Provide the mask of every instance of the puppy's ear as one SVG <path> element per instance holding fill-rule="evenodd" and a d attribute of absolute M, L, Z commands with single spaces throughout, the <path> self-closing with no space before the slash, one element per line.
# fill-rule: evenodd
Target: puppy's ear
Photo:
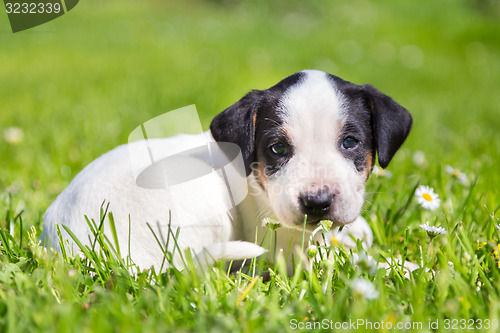
<path fill-rule="evenodd" d="M 211 123 L 210 128 L 213 138 L 218 142 L 230 142 L 236 144 L 240 147 L 245 165 L 247 175 L 249 175 L 251 170 L 250 166 L 255 160 L 255 123 L 257 115 L 257 110 L 263 95 L 263 91 L 253 90 L 246 95 L 240 100 L 226 109 L 215 117 Z"/>
<path fill-rule="evenodd" d="M 404 142 L 410 131 L 412 124 L 412 119 L 410 113 L 404 108 L 388 96 L 382 93 L 369 84 L 361 86 L 368 95 L 368 106 L 371 108 L 373 116 L 373 130 L 379 164 L 382 168 L 386 168 L 397 151 Z"/>

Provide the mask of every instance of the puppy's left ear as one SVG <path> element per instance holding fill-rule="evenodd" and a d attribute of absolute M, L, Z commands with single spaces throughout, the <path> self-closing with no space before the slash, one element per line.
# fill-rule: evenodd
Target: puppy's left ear
<path fill-rule="evenodd" d="M 246 170 L 247 176 L 251 173 L 251 165 L 255 160 L 255 123 L 257 115 L 257 110 L 263 95 L 263 91 L 257 90 L 253 90 L 237 102 L 226 109 L 215 117 L 211 123 L 210 128 L 213 138 L 218 142 L 228 142 L 236 144 L 240 147 Z"/>
<path fill-rule="evenodd" d="M 373 116 L 373 130 L 379 164 L 382 168 L 386 168 L 395 154 L 407 137 L 410 131 L 412 124 L 412 118 L 409 112 L 403 107 L 397 103 L 391 98 L 370 85 L 363 85 L 362 88 L 368 95 L 368 106 L 371 108 Z"/>

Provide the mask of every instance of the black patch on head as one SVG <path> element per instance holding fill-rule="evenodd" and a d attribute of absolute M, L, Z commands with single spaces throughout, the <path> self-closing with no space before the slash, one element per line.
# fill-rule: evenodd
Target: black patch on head
<path fill-rule="evenodd" d="M 343 103 L 344 108 L 341 112 L 345 112 L 346 120 L 339 138 L 338 144 L 340 150 L 345 157 L 353 161 L 357 171 L 361 172 L 365 170 L 369 156 L 375 154 L 375 149 L 372 132 L 372 117 L 370 109 L 366 106 L 366 99 L 363 92 L 358 89 L 351 89 L 353 85 L 344 81 L 340 88 L 337 82 L 337 86 L 342 91 L 344 100 L 345 98 L 347 103 Z M 353 138 L 358 141 L 358 145 L 352 149 L 343 149 L 342 144 L 346 138 Z"/>
<path fill-rule="evenodd" d="M 247 176 L 252 171 L 252 163 L 264 163 L 266 176 L 270 176 L 276 173 L 293 155 L 293 148 L 290 144 L 279 108 L 279 103 L 284 93 L 292 86 L 300 82 L 306 73 L 299 72 L 286 78 L 267 90 L 254 90 L 250 92 L 237 102 L 215 117 L 211 124 L 210 129 L 215 140 L 219 142 L 229 142 L 237 144 L 241 149 L 246 169 Z M 345 157 L 352 160 L 357 170 L 361 172 L 367 167 L 369 156 L 377 153 L 380 166 L 385 168 L 406 138 L 411 128 L 412 120 L 409 112 L 386 95 L 369 85 L 360 86 L 346 81 L 329 74 L 327 76 L 335 87 L 342 93 L 345 100 L 343 104 L 347 119 L 340 137 L 337 143 Z M 270 146 L 276 142 L 280 142 L 288 146 L 288 153 L 284 155 L 271 154 Z M 360 143 L 355 149 L 342 149 L 342 143 L 346 137 L 352 137 Z"/>
<path fill-rule="evenodd" d="M 364 171 L 370 151 L 374 156 L 377 151 L 379 164 L 382 168 L 386 168 L 396 152 L 404 142 L 410 131 L 412 123 L 412 118 L 408 111 L 389 97 L 370 85 L 358 86 L 332 75 L 328 76 L 340 91 L 345 99 L 344 109 L 347 119 L 341 136 L 339 140 L 339 146 L 344 155 L 353 161 L 358 171 Z M 341 146 L 343 140 L 350 136 L 355 138 L 361 143 L 355 149 L 343 150 Z"/>
<path fill-rule="evenodd" d="M 283 132 L 283 121 L 279 114 L 278 107 L 279 102 L 286 90 L 299 82 L 301 78 L 304 74 L 299 72 L 284 79 L 274 86 L 266 90 L 254 90 L 247 94 L 242 99 L 226 109 L 214 118 L 210 126 L 211 133 L 215 140 L 219 142 L 229 142 L 237 144 L 240 147 L 244 161 L 247 175 L 250 174 L 252 163 L 263 160 L 265 164 L 271 172 L 284 162 L 283 160 L 273 159 L 265 153 L 265 149 L 269 147 L 273 140 L 284 140 L 285 136 Z"/>
<path fill-rule="evenodd" d="M 288 137 L 281 126 L 278 125 L 279 122 L 275 122 L 275 126 L 269 126 L 269 121 L 263 123 L 262 127 L 269 127 L 264 129 L 264 132 L 260 132 L 260 129 L 257 129 L 256 142 L 256 149 L 257 161 L 265 166 L 264 169 L 265 176 L 272 176 L 277 172 L 290 160 L 294 153 L 294 149 L 290 142 Z M 276 154 L 273 150 L 273 145 L 280 144 L 286 149 L 286 154 Z"/>

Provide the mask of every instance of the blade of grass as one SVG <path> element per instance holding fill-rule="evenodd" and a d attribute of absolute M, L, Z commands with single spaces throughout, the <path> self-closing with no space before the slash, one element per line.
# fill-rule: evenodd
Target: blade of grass
<path fill-rule="evenodd" d="M 62 225 L 65 230 L 77 245 L 78 247 L 89 261 L 94 265 L 95 269 L 95 271 L 99 277 L 100 281 L 104 287 L 106 281 L 105 280 L 102 274 L 101 269 L 98 264 L 98 259 L 95 254 L 95 252 L 91 251 L 85 246 L 84 246 L 76 236 L 66 225 Z"/>
<path fill-rule="evenodd" d="M 112 213 L 111 211 L 108 215 L 109 226 L 113 239 L 116 251 L 117 256 L 120 258 L 121 258 L 121 253 L 117 234 L 115 221 Z"/>

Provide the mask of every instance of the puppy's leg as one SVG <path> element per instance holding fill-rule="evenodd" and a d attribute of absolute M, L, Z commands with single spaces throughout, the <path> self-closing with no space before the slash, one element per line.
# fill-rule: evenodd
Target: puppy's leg
<path fill-rule="evenodd" d="M 195 255 L 195 264 L 204 270 L 209 267 L 219 260 L 237 260 L 250 259 L 261 255 L 267 251 L 260 246 L 249 242 L 241 241 L 228 241 L 230 242 L 216 243 L 212 244 L 203 248 L 200 252 Z"/>

